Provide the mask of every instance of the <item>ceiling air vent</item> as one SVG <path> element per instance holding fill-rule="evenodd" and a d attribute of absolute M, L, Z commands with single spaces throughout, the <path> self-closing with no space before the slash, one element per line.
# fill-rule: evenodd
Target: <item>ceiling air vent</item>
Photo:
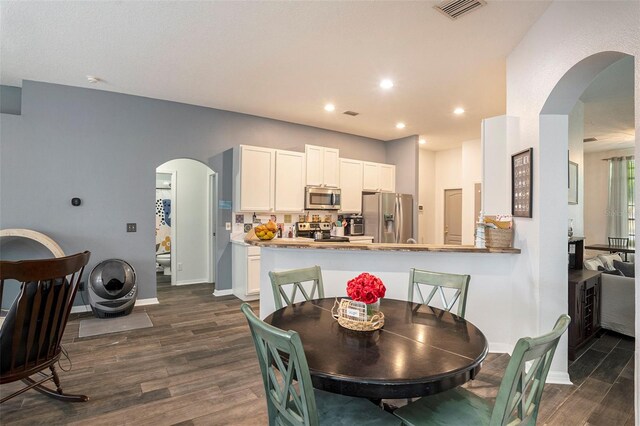
<path fill-rule="evenodd" d="M 598 139 L 594 137 L 589 137 L 591 138 L 587 138 L 583 139 L 583 143 L 594 142 L 598 140 Z"/>
<path fill-rule="evenodd" d="M 347 110 L 349 111 L 344 111 L 343 114 L 351 116 L 356 116 L 360 114 L 358 112 Z"/>
<path fill-rule="evenodd" d="M 448 0 L 450 1 L 445 1 L 433 7 L 436 8 L 435 9 L 444 14 L 453 20 L 454 20 L 476 9 L 486 5 L 486 1 L 482 0 Z"/>

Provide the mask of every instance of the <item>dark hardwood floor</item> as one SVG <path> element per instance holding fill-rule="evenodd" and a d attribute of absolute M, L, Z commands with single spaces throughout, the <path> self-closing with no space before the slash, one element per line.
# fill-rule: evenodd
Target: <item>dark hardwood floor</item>
<path fill-rule="evenodd" d="M 178 424 L 189 425 L 262 425 L 267 423 L 266 407 L 259 369 L 246 321 L 238 309 L 241 302 L 233 296 L 214 298 L 211 284 L 172 287 L 166 283 L 158 284 L 159 305 L 139 307 L 135 311 L 146 311 L 155 327 L 78 339 L 79 320 L 90 315 L 76 316 L 69 322 L 63 341 L 73 363 L 70 372 L 61 371 L 62 388 L 69 393 L 83 393 L 90 396 L 90 401 L 83 403 L 66 403 L 53 400 L 34 391 L 29 391 L 0 406 L 0 424 L 57 424 L 96 425 L 111 424 L 162 425 Z M 606 334 L 594 341 L 570 367 L 570 374 L 575 386 L 546 385 L 538 424 L 561 425 L 633 425 L 633 339 L 613 334 Z M 485 398 L 495 397 L 503 373 L 510 356 L 506 354 L 489 354 L 477 379 L 465 386 Z M 5 395 L 17 388 L 15 384 L 2 386 L 0 394 Z M 251 304 L 257 312 L 258 302 Z M 62 361 L 62 367 L 67 368 L 68 362 Z"/>

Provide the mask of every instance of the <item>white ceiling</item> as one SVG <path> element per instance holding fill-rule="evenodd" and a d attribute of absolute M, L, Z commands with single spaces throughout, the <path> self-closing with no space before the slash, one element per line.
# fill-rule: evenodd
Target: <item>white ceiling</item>
<path fill-rule="evenodd" d="M 417 134 L 425 136 L 428 149 L 446 149 L 480 136 L 480 119 L 505 113 L 505 58 L 549 5 L 549 1 L 488 1 L 487 5 L 453 22 L 432 8 L 435 2 L 74 2 L 0 2 L 0 56 L 2 60 L 0 83 L 19 87 L 24 79 L 87 87 L 230 110 L 387 140 Z M 393 78 L 396 86 L 386 93 L 377 86 L 382 77 Z M 322 107 L 327 101 L 336 104 L 336 113 L 326 113 Z M 460 105 L 468 111 L 462 116 L 454 116 L 451 111 Z M 85 76 L 95 75 L 104 81 L 90 85 Z M 361 113 L 353 118 L 339 113 L 348 109 Z M 408 124 L 402 131 L 394 127 L 398 120 Z"/>
<path fill-rule="evenodd" d="M 584 143 L 585 152 L 593 152 L 627 148 L 635 146 L 634 95 L 634 58 L 629 56 L 613 64 L 600 73 L 591 83 L 580 98 L 584 105 L 584 138 L 596 137 L 598 141 Z"/>

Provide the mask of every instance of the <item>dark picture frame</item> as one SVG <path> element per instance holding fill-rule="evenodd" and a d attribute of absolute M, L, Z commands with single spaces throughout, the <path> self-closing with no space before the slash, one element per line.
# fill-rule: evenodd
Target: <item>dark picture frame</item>
<path fill-rule="evenodd" d="M 533 179 L 533 147 L 527 149 L 512 155 L 511 166 L 511 192 L 512 210 L 511 212 L 514 217 L 525 217 L 532 218 L 532 201 L 533 189 L 532 185 Z"/>
<path fill-rule="evenodd" d="M 579 200 L 578 199 L 578 178 L 579 180 L 578 174 L 579 166 L 576 162 L 569 161 L 568 169 L 569 171 L 569 179 L 568 200 L 568 204 L 573 205 L 578 204 Z"/>

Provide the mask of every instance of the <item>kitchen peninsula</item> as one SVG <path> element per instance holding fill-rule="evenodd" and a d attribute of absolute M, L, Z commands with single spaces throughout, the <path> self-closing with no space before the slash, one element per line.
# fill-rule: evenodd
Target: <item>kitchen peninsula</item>
<path fill-rule="evenodd" d="M 467 303 L 467 318 L 486 333 L 491 351 L 508 351 L 511 344 L 512 334 L 510 325 L 504 323 L 500 318 L 511 318 L 513 308 L 511 303 L 515 266 L 519 257 L 520 249 L 490 249 L 465 246 L 409 244 L 371 244 L 314 242 L 295 239 L 277 239 L 269 241 L 246 241 L 251 245 L 261 247 L 260 284 L 260 317 L 264 318 L 276 310 L 268 272 L 308 267 L 316 264 L 322 268 L 325 297 L 346 297 L 346 282 L 362 272 L 368 272 L 382 279 L 387 289 L 386 298 L 407 300 L 409 273 L 410 268 L 460 274 L 469 274 L 471 278 Z"/>

